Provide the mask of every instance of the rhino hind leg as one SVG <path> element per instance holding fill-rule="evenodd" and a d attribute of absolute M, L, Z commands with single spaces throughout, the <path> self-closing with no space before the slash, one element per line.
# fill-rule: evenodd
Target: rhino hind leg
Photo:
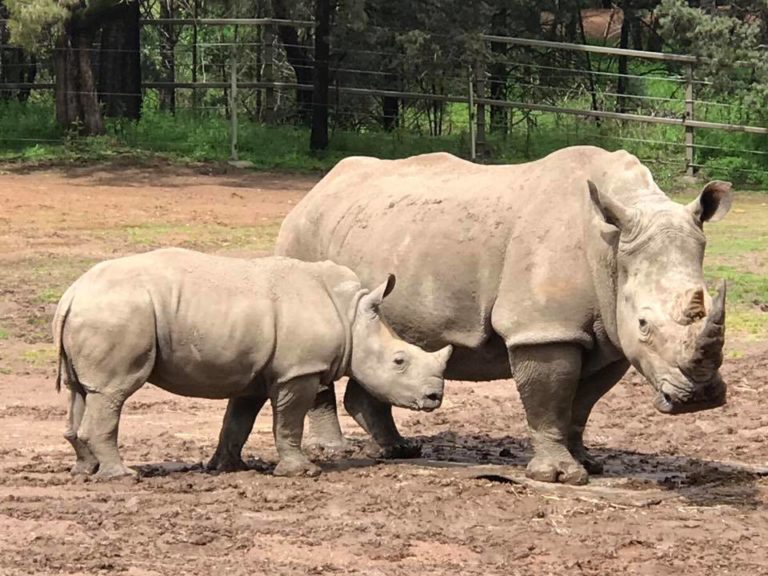
<path fill-rule="evenodd" d="M 545 344 L 518 347 L 510 350 L 510 360 L 513 376 L 517 384 L 526 414 L 534 456 L 528 465 L 526 473 L 531 479 L 547 482 L 559 482 L 567 484 L 585 484 L 588 479 L 588 473 L 582 465 L 573 458 L 568 446 L 572 406 L 579 381 L 582 350 L 579 346 L 568 344 Z"/>
<path fill-rule="evenodd" d="M 81 424 L 77 433 L 78 439 L 83 442 L 98 461 L 99 465 L 95 476 L 102 479 L 108 479 L 123 476 L 137 476 L 136 472 L 125 466 L 120 456 L 117 443 L 119 420 L 123 404 L 127 396 L 108 391 L 102 392 L 88 392 L 85 399 L 85 408 Z"/>
<path fill-rule="evenodd" d="M 207 465 L 207 469 L 222 472 L 228 472 L 248 470 L 248 467 L 242 459 L 242 450 L 253 428 L 255 420 L 267 399 L 266 393 L 261 395 L 231 398 L 228 403 L 219 437 L 219 442 L 215 453 Z"/>
<path fill-rule="evenodd" d="M 347 385 L 344 400 L 345 409 L 362 428 L 371 436 L 374 444 L 369 451 L 371 457 L 387 459 L 402 458 L 419 458 L 422 452 L 420 444 L 406 439 L 399 433 L 392 415 L 392 406 L 378 400 L 372 396 L 358 383 L 354 379 L 350 378 Z"/>
<path fill-rule="evenodd" d="M 316 374 L 294 378 L 287 382 L 274 385 L 270 395 L 273 409 L 273 428 L 276 447 L 279 455 L 279 461 L 273 473 L 277 476 L 316 476 L 320 474 L 321 470 L 318 466 L 311 462 L 302 450 L 302 441 L 305 417 L 312 406 L 319 388 L 320 376 Z"/>
<path fill-rule="evenodd" d="M 71 470 L 71 475 L 89 475 L 94 473 L 98 470 L 99 463 L 97 459 L 87 446 L 78 436 L 77 432 L 80 427 L 85 407 L 85 391 L 72 386 L 70 393 L 70 401 L 68 419 L 68 428 L 64 435 L 65 439 L 72 445 L 76 455 L 76 462 Z"/>
<path fill-rule="evenodd" d="M 607 366 L 580 381 L 572 407 L 572 417 L 568 442 L 571 453 L 575 459 L 581 463 L 590 474 L 603 474 L 603 465 L 588 452 L 583 442 L 583 434 L 589 417 L 594 406 L 608 391 L 614 387 L 627 371 L 629 363 L 623 359 Z"/>

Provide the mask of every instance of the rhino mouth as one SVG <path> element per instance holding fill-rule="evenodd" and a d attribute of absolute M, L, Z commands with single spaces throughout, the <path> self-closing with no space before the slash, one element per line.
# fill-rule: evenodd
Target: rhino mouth
<path fill-rule="evenodd" d="M 663 387 L 658 391 L 654 400 L 654 406 L 659 412 L 670 415 L 676 415 L 701 411 L 720 407 L 726 404 L 726 388 L 722 380 L 718 379 L 703 388 L 702 392 L 691 395 L 684 400 L 680 399 L 665 391 Z"/>
<path fill-rule="evenodd" d="M 442 393 L 436 392 L 432 392 L 419 399 L 412 408 L 419 411 L 430 412 L 440 407 L 442 402 L 443 397 Z"/>

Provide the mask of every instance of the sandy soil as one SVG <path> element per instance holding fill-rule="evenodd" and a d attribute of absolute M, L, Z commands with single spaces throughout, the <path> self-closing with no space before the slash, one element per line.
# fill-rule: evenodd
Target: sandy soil
<path fill-rule="evenodd" d="M 265 409 L 245 450 L 253 471 L 212 476 L 200 466 L 213 452 L 225 403 L 176 397 L 148 385 L 129 400 L 121 423 L 121 450 L 126 461 L 141 471 L 139 481 L 95 482 L 68 476 L 73 457 L 63 437 L 66 397 L 55 394 L 45 332 L 52 305 L 44 290 L 78 275 L 91 260 L 177 240 L 210 250 L 249 254 L 260 253 L 262 240 L 225 244 L 226 232 L 249 227 L 271 229 L 316 179 L 311 177 L 236 173 L 202 174 L 199 170 L 154 166 L 141 168 L 118 166 L 21 173 L 13 169 L 0 176 L 0 312 L 0 452 L 0 574 L 317 574 L 423 575 L 428 574 L 645 574 L 649 575 L 768 574 L 768 345 L 753 343 L 740 358 L 729 360 L 723 370 L 731 386 L 729 404 L 720 410 L 668 418 L 652 409 L 650 388 L 636 375 L 630 375 L 598 406 L 588 431 L 588 442 L 607 464 L 607 473 L 578 488 L 544 485 L 524 480 L 523 470 L 530 453 L 519 399 L 512 382 L 449 383 L 443 408 L 430 414 L 395 411 L 403 433 L 424 441 L 424 459 L 407 462 L 375 462 L 360 455 L 345 461 L 319 459 L 325 473 L 317 479 L 280 479 L 267 474 L 276 457 L 270 432 L 271 416 Z M 140 225 L 158 226 L 153 237 L 137 239 L 122 232 Z M 344 432 L 361 444 L 365 438 L 349 417 L 342 414 Z"/>

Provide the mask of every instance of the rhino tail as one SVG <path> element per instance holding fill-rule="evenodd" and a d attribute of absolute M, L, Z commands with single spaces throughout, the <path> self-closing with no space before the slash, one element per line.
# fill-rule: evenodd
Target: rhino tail
<path fill-rule="evenodd" d="M 72 285 L 63 295 L 57 307 L 53 322 L 53 335 L 57 358 L 57 374 L 55 382 L 55 388 L 57 392 L 60 392 L 62 384 L 69 387 L 77 381 L 63 345 L 63 334 L 67 319 L 69 315 L 74 297 L 74 288 Z"/>

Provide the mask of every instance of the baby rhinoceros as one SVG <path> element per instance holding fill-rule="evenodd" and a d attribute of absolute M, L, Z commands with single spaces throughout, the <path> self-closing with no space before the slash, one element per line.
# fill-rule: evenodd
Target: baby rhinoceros
<path fill-rule="evenodd" d="M 430 354 L 399 339 L 379 317 L 379 305 L 394 286 L 393 276 L 373 291 L 365 290 L 352 270 L 331 262 L 307 263 L 281 257 L 247 260 L 214 256 L 181 249 L 165 249 L 99 263 L 78 279 L 64 294 L 55 313 L 53 328 L 59 359 L 58 390 L 62 382 L 72 391 L 67 437 L 78 457 L 72 472 L 110 477 L 134 473 L 123 464 L 117 446 L 119 416 L 125 400 L 147 381 L 175 394 L 212 399 L 247 397 L 259 408 L 269 398 L 273 408 L 275 443 L 280 456 L 275 475 L 316 475 L 321 471 L 301 450 L 304 419 L 319 389 L 347 374 L 384 402 L 416 410 L 432 410 L 440 406 L 443 393 L 443 373 L 452 347 Z"/>

